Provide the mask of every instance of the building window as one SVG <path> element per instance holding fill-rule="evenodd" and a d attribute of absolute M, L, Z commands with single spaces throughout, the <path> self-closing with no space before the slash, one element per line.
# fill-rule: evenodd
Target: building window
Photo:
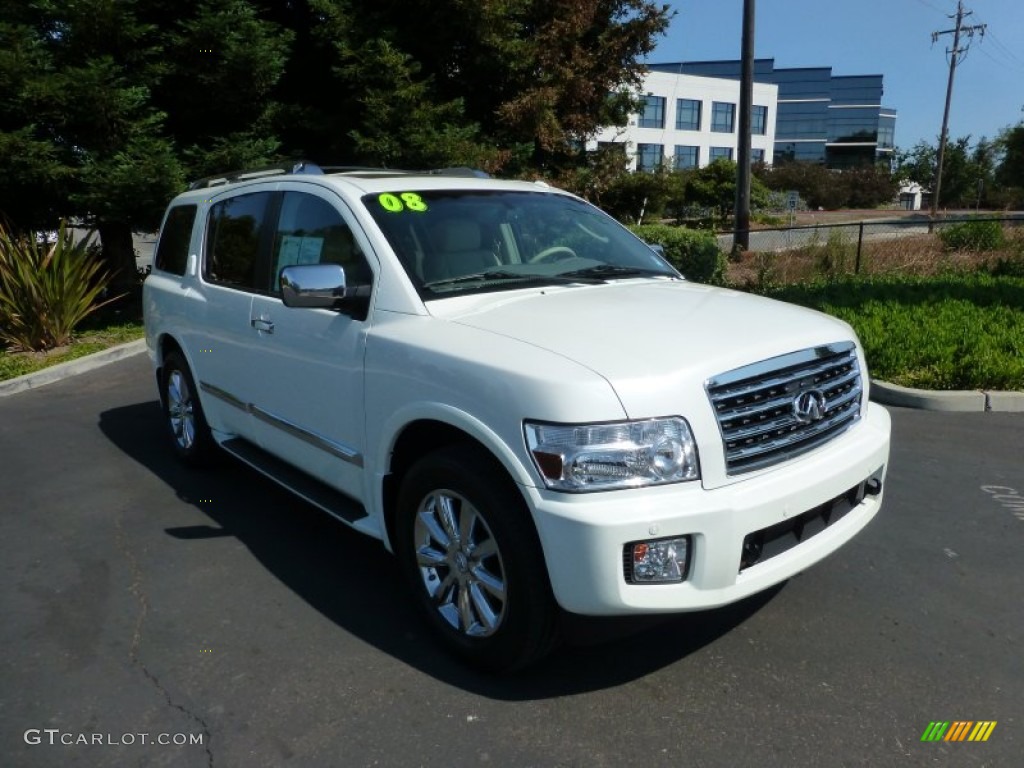
<path fill-rule="evenodd" d="M 684 99 L 677 99 L 676 112 L 676 130 L 700 130 L 702 102 L 698 100 Z"/>
<path fill-rule="evenodd" d="M 712 163 L 719 159 L 726 159 L 731 160 L 733 156 L 733 149 L 730 147 L 710 147 L 709 160 Z"/>
<path fill-rule="evenodd" d="M 763 163 L 765 158 L 765 149 L 751 148 L 751 164 Z"/>
<path fill-rule="evenodd" d="M 768 107 L 753 105 L 751 116 L 751 133 L 755 135 L 765 135 L 767 126 L 767 115 Z"/>
<path fill-rule="evenodd" d="M 688 146 L 676 145 L 674 155 L 674 166 L 676 170 L 680 169 L 695 168 L 699 166 L 699 147 L 695 146 Z"/>
<path fill-rule="evenodd" d="M 723 102 L 712 102 L 712 119 L 711 130 L 715 132 L 733 133 L 734 129 L 735 104 Z"/>
<path fill-rule="evenodd" d="M 638 143 L 637 160 L 637 171 L 652 171 L 658 168 L 662 165 L 664 152 L 663 145 L 659 144 L 648 144 Z"/>
<path fill-rule="evenodd" d="M 664 119 L 666 98 L 662 97 L 648 95 L 645 99 L 644 107 L 640 115 L 639 123 L 639 127 L 644 128 L 654 128 L 663 129 L 665 126 Z"/>

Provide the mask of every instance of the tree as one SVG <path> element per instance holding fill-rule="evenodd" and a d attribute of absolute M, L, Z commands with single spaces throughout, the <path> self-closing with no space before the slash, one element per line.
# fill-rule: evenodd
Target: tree
<path fill-rule="evenodd" d="M 412 167 L 470 164 L 514 174 L 579 159 L 576 146 L 601 126 L 626 120 L 643 70 L 637 59 L 650 51 L 669 21 L 669 6 L 637 0 L 260 0 L 0 0 L 0 204 L 0 211 L 15 229 L 52 228 L 60 216 L 74 215 L 99 228 L 107 266 L 123 284 L 134 277 L 131 231 L 155 228 L 167 200 L 184 186 L 186 178 L 255 166 L 283 157 L 304 157 L 327 164 L 347 161 Z"/>
<path fill-rule="evenodd" d="M 793 161 L 758 169 L 757 176 L 770 189 L 782 191 L 795 190 L 799 192 L 801 198 L 812 208 L 836 209 L 845 206 L 849 198 L 848 190 L 843 183 L 841 174 L 816 163 Z"/>
<path fill-rule="evenodd" d="M 0 0 L 0 141 L 0 172 L 15 182 L 0 189 L 0 209 L 15 229 L 54 228 L 57 217 L 72 214 L 99 230 L 105 260 L 119 290 L 134 283 L 135 270 L 131 231 L 155 229 L 168 199 L 183 187 L 186 176 L 210 167 L 223 171 L 225 158 L 266 156 L 277 146 L 264 120 L 271 112 L 265 100 L 283 64 L 287 35 L 258 20 L 252 7 L 242 0 L 199 0 L 171 3 L 166 0 L 78 0 L 71 2 Z"/>
<path fill-rule="evenodd" d="M 512 159 L 523 156 L 522 147 L 528 147 L 533 164 L 566 154 L 575 156 L 574 141 L 590 136 L 602 125 L 624 122 L 633 105 L 629 98 L 608 99 L 610 93 L 624 93 L 639 85 L 643 70 L 636 60 L 653 50 L 655 38 L 667 28 L 669 8 L 642 0 L 404 0 L 400 2 L 350 1 L 350 35 L 354 40 L 382 39 L 420 65 L 416 76 L 428 81 L 438 104 L 461 103 L 464 123 L 479 126 L 482 134 Z"/>
<path fill-rule="evenodd" d="M 995 182 L 1019 205 L 1024 205 L 1024 121 L 1014 126 L 1005 128 L 1000 134 L 995 143 L 997 152 L 1001 156 L 995 171 Z"/>
<path fill-rule="evenodd" d="M 969 135 L 947 142 L 944 158 L 940 205 L 947 208 L 974 207 L 978 202 L 979 190 L 992 189 L 993 171 L 995 157 L 992 143 L 983 138 L 972 148 Z M 916 181 L 926 189 L 934 188 L 937 148 L 924 141 L 919 141 L 910 151 L 897 151 L 895 175 L 902 181 Z"/>

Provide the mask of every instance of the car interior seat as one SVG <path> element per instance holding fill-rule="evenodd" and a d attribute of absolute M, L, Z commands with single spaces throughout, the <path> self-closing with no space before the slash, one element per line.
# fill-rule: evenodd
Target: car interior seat
<path fill-rule="evenodd" d="M 428 282 L 471 274 L 499 265 L 500 261 L 495 253 L 483 246 L 483 235 L 479 223 L 470 219 L 446 219 L 437 223 L 431 231 L 431 237 L 434 253 L 424 261 L 424 280 Z"/>

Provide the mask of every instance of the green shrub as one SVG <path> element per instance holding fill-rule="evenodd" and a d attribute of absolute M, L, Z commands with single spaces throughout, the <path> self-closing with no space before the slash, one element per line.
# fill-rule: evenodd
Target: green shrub
<path fill-rule="evenodd" d="M 18 237 L 0 226 L 0 339 L 14 351 L 39 351 L 67 344 L 75 327 L 88 315 L 114 298 L 99 302 L 111 276 L 102 270 L 98 254 L 90 248 L 91 234 L 77 243 L 62 220 L 55 241 L 51 244 L 31 233 Z"/>
<path fill-rule="evenodd" d="M 946 248 L 955 251 L 988 251 L 1000 249 L 1005 243 L 1005 238 L 1002 226 L 999 221 L 979 219 L 953 224 L 942 228 L 939 232 L 939 236 Z"/>
<path fill-rule="evenodd" d="M 646 242 L 663 246 L 667 260 L 686 277 L 696 282 L 720 285 L 724 283 L 726 260 L 724 255 L 719 249 L 717 240 L 711 233 L 658 224 L 630 226 L 631 231 Z"/>
<path fill-rule="evenodd" d="M 980 389 L 1013 390 L 1024 388 L 1024 279 L 966 273 L 929 277 L 882 277 L 790 285 L 767 292 L 769 296 L 827 312 L 850 323 L 861 338 L 872 377 L 904 386 L 937 390 Z"/>

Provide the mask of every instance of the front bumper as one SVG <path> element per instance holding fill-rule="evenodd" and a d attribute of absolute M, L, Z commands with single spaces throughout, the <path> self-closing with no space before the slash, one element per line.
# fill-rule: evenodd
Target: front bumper
<path fill-rule="evenodd" d="M 889 453 L 890 421 L 887 411 L 873 403 L 856 426 L 827 445 L 786 464 L 711 491 L 693 483 L 622 491 L 572 495 L 524 487 L 537 525 L 555 597 L 564 610 L 587 615 L 680 612 L 707 609 L 731 603 L 780 583 L 818 562 L 856 535 L 879 510 Z M 630 541 L 689 535 L 692 548 L 688 579 L 678 584 L 628 584 L 623 569 L 623 546 Z M 807 515 L 796 528 L 806 530 L 798 544 L 787 534 L 788 522 L 812 510 L 820 510 L 839 498 L 827 527 Z M 766 532 L 775 542 L 751 565 L 751 542 L 758 538 L 757 532 Z M 878 493 L 856 494 L 874 479 L 878 481 Z M 843 508 L 842 496 L 854 500 Z"/>

